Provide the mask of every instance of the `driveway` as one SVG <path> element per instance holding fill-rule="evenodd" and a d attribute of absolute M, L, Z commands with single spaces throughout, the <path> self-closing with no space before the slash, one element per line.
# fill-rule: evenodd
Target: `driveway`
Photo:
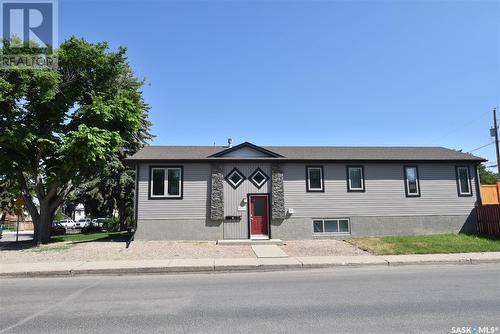
<path fill-rule="evenodd" d="M 7 231 L 3 231 L 3 235 L 1 240 L 0 238 L 0 243 L 3 242 L 11 242 L 16 241 L 16 234 L 15 232 Z M 20 241 L 31 240 L 33 239 L 33 231 L 20 231 L 18 240 Z"/>

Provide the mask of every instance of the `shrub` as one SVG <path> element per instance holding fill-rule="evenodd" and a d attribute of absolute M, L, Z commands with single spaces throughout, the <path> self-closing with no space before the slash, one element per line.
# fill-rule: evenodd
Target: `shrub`
<path fill-rule="evenodd" d="M 119 231 L 120 226 L 119 224 L 119 220 L 117 217 L 113 217 L 111 218 L 106 220 L 103 224 L 103 228 L 108 231 L 111 232 L 115 232 Z"/>

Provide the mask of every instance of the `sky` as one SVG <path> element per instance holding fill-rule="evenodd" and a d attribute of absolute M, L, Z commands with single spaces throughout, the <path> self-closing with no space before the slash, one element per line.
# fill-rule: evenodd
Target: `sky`
<path fill-rule="evenodd" d="M 73 35 L 93 41 L 109 41 L 111 51 L 125 45 L 129 61 L 137 76 L 146 80 L 143 92 L 149 106 L 155 145 L 224 145 L 229 137 L 236 143 L 247 141 L 260 145 L 395 146 L 441 146 L 469 151 L 492 142 L 488 132 L 492 124 L 492 109 L 500 104 L 500 1 L 403 0 L 339 1 L 255 1 L 251 0 L 147 1 L 83 1 L 59 0 L 59 42 Z M 489 160 L 488 165 L 496 164 L 494 145 L 472 152 Z"/>

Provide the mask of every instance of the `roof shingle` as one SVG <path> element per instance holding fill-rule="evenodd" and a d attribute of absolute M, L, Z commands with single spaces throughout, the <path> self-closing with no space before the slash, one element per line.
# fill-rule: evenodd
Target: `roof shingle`
<path fill-rule="evenodd" d="M 234 158 L 224 157 L 209 157 L 228 148 L 227 147 L 213 146 L 146 146 L 134 155 L 126 159 L 127 161 L 156 160 L 160 161 L 171 160 L 206 160 L 210 161 L 215 160 L 328 160 L 349 161 L 347 160 L 360 161 L 366 160 L 375 161 L 449 161 L 474 161 L 478 162 L 487 160 L 468 153 L 465 153 L 442 147 L 344 147 L 310 146 L 261 146 L 265 149 L 276 153 L 284 157 L 255 158 L 257 157 Z"/>

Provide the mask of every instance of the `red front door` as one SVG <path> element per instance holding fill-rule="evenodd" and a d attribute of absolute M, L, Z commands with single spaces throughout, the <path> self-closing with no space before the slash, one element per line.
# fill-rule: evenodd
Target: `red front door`
<path fill-rule="evenodd" d="M 251 236 L 268 236 L 268 220 L 269 216 L 268 197 L 267 195 L 250 195 L 250 226 Z"/>

